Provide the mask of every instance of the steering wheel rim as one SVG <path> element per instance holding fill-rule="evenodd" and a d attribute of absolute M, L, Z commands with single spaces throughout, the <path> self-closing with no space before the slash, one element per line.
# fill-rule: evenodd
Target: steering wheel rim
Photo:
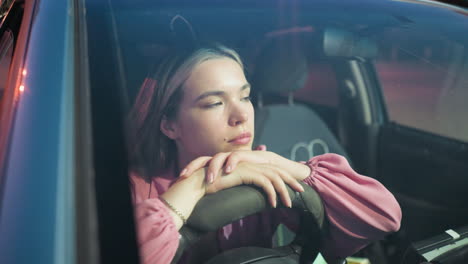
<path fill-rule="evenodd" d="M 260 188 L 250 185 L 242 185 L 220 191 L 216 193 L 205 196 L 198 202 L 188 220 L 186 225 L 179 230 L 180 236 L 179 246 L 172 263 L 177 263 L 184 251 L 193 245 L 205 234 L 209 232 L 214 231 L 230 223 L 250 215 L 264 211 L 272 208 L 269 204 L 267 195 Z M 305 191 L 303 192 L 297 192 L 286 186 L 292 202 L 292 208 L 300 214 L 301 218 L 300 226 L 296 238 L 302 230 L 306 230 L 310 234 L 311 227 L 315 230 L 315 234 L 324 232 L 326 218 L 324 208 L 320 197 L 314 189 L 304 183 L 300 182 Z M 295 239 L 292 243 L 307 245 L 310 238 L 302 236 L 299 240 Z M 286 208 L 278 198 L 277 205 L 277 209 Z M 307 228 L 305 228 L 303 219 L 307 219 Z M 317 244 L 314 240 L 313 244 Z"/>

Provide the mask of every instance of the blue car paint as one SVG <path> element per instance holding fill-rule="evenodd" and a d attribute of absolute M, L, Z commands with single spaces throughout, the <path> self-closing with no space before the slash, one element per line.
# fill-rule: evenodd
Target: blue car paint
<path fill-rule="evenodd" d="M 23 81 L 25 89 L 18 101 L 14 127 L 5 177 L 5 183 L 1 210 L 0 229 L 0 263 L 75 263 L 74 217 L 73 166 L 74 162 L 73 153 L 74 149 L 73 132 L 73 93 L 74 89 L 73 74 L 73 8 L 72 1 L 37 1 L 35 8 L 36 15 L 33 19 L 24 67 L 28 72 Z"/>

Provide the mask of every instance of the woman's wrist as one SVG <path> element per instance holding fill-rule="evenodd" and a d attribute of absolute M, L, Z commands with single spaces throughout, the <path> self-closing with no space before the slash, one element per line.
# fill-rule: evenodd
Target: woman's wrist
<path fill-rule="evenodd" d="M 300 166 L 297 179 L 301 181 L 302 181 L 308 177 L 312 174 L 312 168 L 305 164 L 298 162 L 295 163 L 299 166 Z"/>
<path fill-rule="evenodd" d="M 191 197 L 193 199 L 197 202 L 206 194 L 205 168 L 201 168 L 193 173 L 194 174 L 187 178 L 182 180 L 183 184 L 188 186 L 190 187 Z"/>
<path fill-rule="evenodd" d="M 205 194 L 206 190 L 204 176 L 204 169 L 203 169 L 197 171 L 190 177 L 179 181 L 173 184 L 164 194 L 160 196 L 161 201 L 167 206 L 171 215 L 172 215 L 177 228 L 180 229 L 191 214 L 196 204 Z"/>
<path fill-rule="evenodd" d="M 180 211 L 163 197 L 164 196 L 159 196 L 160 200 L 175 214 L 182 220 L 184 226 L 187 222 L 187 217 Z"/>
<path fill-rule="evenodd" d="M 275 156 L 272 161 L 272 164 L 277 165 L 282 169 L 283 169 L 289 172 L 296 180 L 301 181 L 310 176 L 312 171 L 310 167 L 305 164 L 291 160 L 288 159 L 281 156 L 277 154 L 275 154 Z"/>

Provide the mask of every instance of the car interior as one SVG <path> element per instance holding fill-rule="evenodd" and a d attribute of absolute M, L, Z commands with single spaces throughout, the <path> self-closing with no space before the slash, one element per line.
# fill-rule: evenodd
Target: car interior
<path fill-rule="evenodd" d="M 303 28 L 290 28 L 281 31 L 264 33 L 264 39 L 257 40 L 260 44 L 256 49 L 258 54 L 252 53 L 247 61 L 251 67 L 246 69 L 252 84 L 253 101 L 255 106 L 256 132 L 254 145 L 266 145 L 268 149 L 293 160 L 300 161 L 306 161 L 314 156 L 326 153 L 337 153 L 346 157 L 348 156 L 328 126 L 314 109 L 295 99 L 295 92 L 305 87 L 309 77 L 309 60 L 313 58 L 315 50 L 307 51 L 305 46 L 314 44 L 313 40 L 317 38 L 309 27 Z M 283 263 L 292 257 L 292 261 L 298 261 L 299 256 L 290 244 L 298 246 L 298 242 L 305 239 L 294 239 L 294 234 L 282 225 L 277 231 L 276 248 L 266 250 L 258 248 L 254 251 L 250 248 L 239 249 L 223 253 L 209 261 L 209 263 L 247 263 L 253 259 L 260 259 L 257 263 Z M 186 43 L 194 42 L 195 28 L 184 16 L 176 15 L 170 19 L 168 26 L 173 29 L 173 41 Z M 210 231 L 214 231 L 213 226 L 218 228 L 249 214 L 243 213 L 243 207 L 249 208 L 249 204 L 257 204 L 253 201 L 245 201 L 242 208 L 236 209 L 229 204 L 222 204 L 218 208 L 232 208 L 237 217 L 229 217 L 223 214 L 217 217 L 226 217 L 231 221 L 221 221 L 222 225 L 211 225 Z M 308 259 L 314 259 L 317 252 L 320 236 L 316 235 L 307 237 L 307 243 L 300 244 L 299 249 L 308 244 L 308 250 L 300 250 L 308 253 Z M 186 240 L 183 244 L 191 245 L 201 235 L 195 236 L 193 230 L 187 231 L 191 226 L 190 221 L 188 227 L 181 230 L 181 240 Z M 196 208 L 196 214 L 191 219 L 201 215 L 215 217 L 203 210 L 203 201 Z M 124 65 L 133 72 L 137 69 L 141 77 L 141 66 L 134 65 L 130 66 Z M 209 200 L 218 201 L 230 201 L 235 199 L 220 199 L 215 196 Z M 129 86 L 129 90 L 134 94 L 139 85 Z M 192 229 L 205 230 L 197 224 L 193 224 Z M 246 197 L 244 193 L 239 190 L 236 194 L 240 197 Z M 285 249 L 291 250 L 290 255 L 285 255 Z M 204 217 L 204 222 L 209 222 L 210 217 Z M 129 58 L 133 55 L 126 55 L 123 50 L 123 56 Z M 173 263 L 177 263 L 178 257 L 175 257 Z M 141 60 L 136 63 L 141 65 Z M 179 249 L 185 248 L 181 245 Z"/>
<path fill-rule="evenodd" d="M 125 130 L 109 132 L 106 127 L 123 127 L 122 118 L 130 107 L 142 82 L 155 66 L 168 47 L 198 40 L 219 42 L 238 50 L 245 64 L 246 76 L 251 83 L 256 122 L 255 144 L 266 144 L 268 149 L 293 160 L 306 160 L 313 156 L 331 152 L 346 156 L 357 172 L 378 179 L 394 193 L 403 208 L 404 216 L 401 231 L 389 236 L 386 240 L 373 244 L 356 255 L 371 258 L 374 263 L 392 263 L 411 257 L 418 258 L 417 243 L 441 233 L 450 228 L 458 228 L 468 223 L 466 199 L 451 197 L 462 192 L 456 184 L 438 184 L 434 177 L 444 175 L 462 185 L 467 181 L 459 175 L 466 175 L 468 151 L 466 142 L 426 133 L 416 129 L 398 125 L 389 118 L 375 62 L 382 51 L 375 37 L 380 31 L 405 30 L 413 23 L 402 17 L 383 14 L 372 14 L 356 23 L 351 14 L 358 15 L 360 11 L 332 13 L 326 8 L 318 15 L 308 16 L 306 12 L 291 12 L 296 7 L 288 5 L 283 13 L 270 4 L 263 8 L 232 6 L 216 6 L 204 9 L 186 4 L 182 6 L 163 4 L 157 7 L 143 5 L 134 10 L 126 2 L 117 3 L 110 12 L 102 12 L 98 7 L 89 11 L 90 58 L 91 84 L 102 89 L 93 91 L 92 98 L 95 111 L 93 123 L 95 134 L 95 155 L 96 173 L 122 178 L 110 189 L 105 176 L 96 180 L 98 207 L 103 217 L 100 221 L 102 254 L 112 260 L 112 248 L 105 243 L 112 243 L 106 237 L 114 232 L 117 225 L 134 228 L 129 197 L 120 197 L 109 206 L 109 198 L 101 193 L 116 192 L 129 195 L 125 180 L 126 166 L 111 168 L 116 161 L 126 164 Z M 197 241 L 203 233 L 234 220 L 235 216 L 227 216 L 201 229 L 182 231 L 181 250 Z M 254 259 L 268 263 L 276 263 L 264 256 L 284 256 L 284 251 L 254 250 L 262 256 L 238 251 L 213 259 L 211 263 L 220 263 L 235 256 L 249 256 L 245 263 Z M 283 227 L 277 231 L 275 245 L 279 247 L 293 245 L 300 240 Z M 249 205 L 257 203 L 243 200 L 237 214 L 242 216 L 263 210 L 262 206 L 252 209 Z M 106 215 L 112 215 L 119 204 L 130 210 L 120 210 L 120 218 L 111 225 L 106 225 Z M 255 192 L 255 188 L 233 191 L 233 193 Z M 103 99 L 115 107 L 99 107 Z M 124 235 L 131 240 L 135 235 L 133 231 Z M 432 190 L 436 185 L 444 195 Z M 107 48 L 114 52 L 100 53 Z M 316 254 L 316 248 L 306 250 Z M 199 210 L 203 211 L 202 201 Z M 108 159 L 110 152 L 113 160 Z"/>

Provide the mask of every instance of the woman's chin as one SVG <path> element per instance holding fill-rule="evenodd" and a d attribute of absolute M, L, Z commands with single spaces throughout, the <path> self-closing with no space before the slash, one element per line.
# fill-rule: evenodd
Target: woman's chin
<path fill-rule="evenodd" d="M 246 144 L 244 145 L 233 145 L 229 146 L 227 151 L 231 151 L 229 152 L 236 151 L 241 151 L 252 150 L 252 145 L 250 144 Z"/>

